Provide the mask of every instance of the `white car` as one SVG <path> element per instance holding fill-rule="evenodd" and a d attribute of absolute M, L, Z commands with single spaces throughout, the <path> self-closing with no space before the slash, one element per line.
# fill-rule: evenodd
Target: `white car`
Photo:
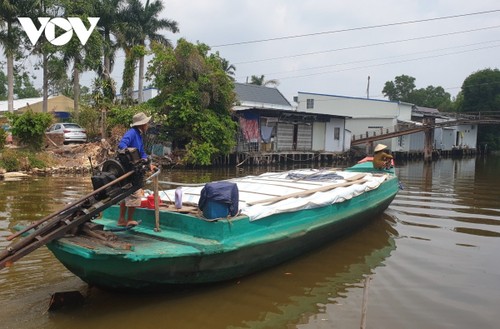
<path fill-rule="evenodd" d="M 47 130 L 47 134 L 64 134 L 64 144 L 73 142 L 86 143 L 87 141 L 87 137 L 86 130 L 77 124 L 75 123 L 57 123 L 50 126 Z"/>

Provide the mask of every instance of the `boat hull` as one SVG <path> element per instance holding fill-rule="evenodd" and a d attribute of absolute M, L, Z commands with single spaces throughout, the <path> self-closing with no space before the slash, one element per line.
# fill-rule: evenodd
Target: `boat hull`
<path fill-rule="evenodd" d="M 161 213 L 162 232 L 152 236 L 144 232 L 151 231 L 154 223 L 154 210 L 137 209 L 137 215 L 147 220 L 139 228 L 117 234 L 121 240 L 130 242 L 133 246 L 133 250 L 118 250 L 100 245 L 92 245 L 95 241 L 82 242 L 72 238 L 62 238 L 47 245 L 50 250 L 69 270 L 89 284 L 114 289 L 155 289 L 212 283 L 241 277 L 281 263 L 317 248 L 361 226 L 381 213 L 387 208 L 397 193 L 398 187 L 397 177 L 392 176 L 376 189 L 340 203 L 336 203 L 323 207 L 273 215 L 260 220 L 250 221 L 245 215 L 229 221 L 206 222 L 192 216 L 176 214 L 166 211 Z M 105 214 L 113 223 L 117 216 L 118 207 L 112 207 Z M 189 237 L 178 238 L 187 232 L 191 233 Z M 169 231 L 177 231 L 177 235 L 171 236 Z"/>

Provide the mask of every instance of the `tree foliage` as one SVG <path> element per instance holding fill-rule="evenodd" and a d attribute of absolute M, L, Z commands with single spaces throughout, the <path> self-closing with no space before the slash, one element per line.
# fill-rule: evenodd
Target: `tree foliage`
<path fill-rule="evenodd" d="M 17 137 L 25 145 L 34 150 L 40 150 L 43 144 L 44 134 L 46 130 L 52 122 L 52 116 L 47 113 L 35 113 L 30 109 L 20 115 L 14 114 L 9 114 L 8 116 L 12 123 L 12 134 Z"/>
<path fill-rule="evenodd" d="M 409 102 L 411 92 L 416 88 L 415 82 L 415 78 L 410 76 L 402 75 L 395 77 L 394 81 L 387 81 L 382 92 L 384 96 L 389 98 L 389 100 L 394 101 L 402 101 Z"/>
<path fill-rule="evenodd" d="M 461 92 L 461 101 L 458 108 L 462 112 L 500 112 L 500 71 L 497 69 L 487 69 L 478 71 L 468 76 L 463 82 Z M 478 132 L 478 145 L 488 145 L 488 148 L 494 150 L 500 150 L 500 135 L 498 131 L 499 125 L 482 125 Z"/>
<path fill-rule="evenodd" d="M 7 77 L 4 72 L 0 70 L 0 100 L 6 100 L 7 98 Z"/>
<path fill-rule="evenodd" d="M 451 95 L 444 90 L 441 86 L 435 87 L 431 85 L 425 88 L 416 89 L 415 78 L 407 75 L 403 75 L 395 77 L 394 81 L 387 81 L 382 92 L 382 93 L 392 101 L 402 101 L 425 107 L 437 108 L 441 110 L 448 110 L 452 108 Z"/>
<path fill-rule="evenodd" d="M 144 73 L 144 58 L 147 53 L 146 41 L 154 42 L 163 44 L 170 47 L 172 42 L 159 32 L 165 30 L 175 33 L 178 31 L 177 22 L 160 17 L 164 7 L 163 2 L 158 0 L 146 0 L 144 4 L 141 0 L 127 0 L 127 8 L 123 10 L 124 24 L 122 24 L 119 32 L 117 33 L 119 42 L 125 52 L 126 57 L 123 78 L 123 84 L 121 90 L 124 99 L 130 102 L 132 95 L 134 85 L 135 67 L 137 62 L 139 63 L 138 92 L 138 101 L 142 103 L 142 97 Z"/>
<path fill-rule="evenodd" d="M 192 44 L 181 38 L 175 49 L 170 48 L 160 44 L 154 44 L 152 48 L 155 56 L 149 69 L 148 74 L 160 91 L 158 99 L 159 103 L 157 113 L 158 117 L 166 126 L 174 147 L 186 150 L 185 163 L 195 165 L 211 165 L 214 156 L 228 154 L 235 145 L 235 138 L 236 125 L 231 116 L 231 109 L 235 99 L 234 87 L 233 83 L 224 70 L 220 55 L 208 55 L 209 47 L 203 44 Z"/>
<path fill-rule="evenodd" d="M 84 47 L 77 38 L 72 38 L 67 44 L 62 47 L 63 61 L 67 67 L 72 62 L 74 111 L 78 114 L 79 109 L 80 91 L 80 86 L 79 79 L 81 72 L 88 70 L 97 70 L 101 63 L 101 58 L 103 46 L 102 36 L 98 33 L 92 33 Z M 96 7 L 97 0 L 76 1 L 64 0 L 60 0 L 64 7 L 66 15 L 81 18 L 83 22 L 87 22 L 87 18 L 98 14 L 96 11 Z"/>
<path fill-rule="evenodd" d="M 101 112 L 97 108 L 86 106 L 82 106 L 77 118 L 76 122 L 80 125 L 86 129 L 87 135 L 89 140 L 92 140 L 99 136 L 101 132 Z"/>
<path fill-rule="evenodd" d="M 468 76 L 463 82 L 461 91 L 463 95 L 463 101 L 460 108 L 460 111 L 465 112 L 496 111 L 500 111 L 500 70 L 496 69 L 485 69 L 476 72 Z"/>
<path fill-rule="evenodd" d="M 250 84 L 251 84 L 268 87 L 270 86 L 275 87 L 279 86 L 279 81 L 276 79 L 265 80 L 265 76 L 264 75 L 256 76 L 257 75 L 252 75 L 251 77 Z"/>
<path fill-rule="evenodd" d="M 0 45 L 7 60 L 7 74 L 8 90 L 7 94 L 8 102 L 8 110 L 13 113 L 14 85 L 14 56 L 21 56 L 23 47 L 21 31 L 17 17 L 28 16 L 33 15 L 34 8 L 36 8 L 36 0 L 2 0 L 0 3 Z"/>
<path fill-rule="evenodd" d="M 235 80 L 235 73 L 236 69 L 235 65 L 228 63 L 230 62 L 226 59 L 221 57 L 218 51 L 217 53 L 216 51 L 215 56 L 219 57 L 221 62 L 222 68 L 226 73 L 230 79 L 234 82 Z"/>
<path fill-rule="evenodd" d="M 7 136 L 8 132 L 1 127 L 0 128 L 0 151 L 4 148 L 6 141 Z"/>
<path fill-rule="evenodd" d="M 40 97 L 40 93 L 34 86 L 30 79 L 29 75 L 25 71 L 24 73 L 15 75 L 14 80 L 14 93 L 17 97 L 19 99 L 27 98 Z"/>

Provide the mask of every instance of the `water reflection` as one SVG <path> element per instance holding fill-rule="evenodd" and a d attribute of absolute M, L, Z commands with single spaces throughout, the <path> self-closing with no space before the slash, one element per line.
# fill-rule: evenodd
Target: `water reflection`
<path fill-rule="evenodd" d="M 15 265 L 0 272 L 0 299 L 5 306 L 0 311 L 0 317 L 17 328 L 78 328 L 114 326 L 118 323 L 124 328 L 156 328 L 159 321 L 168 317 L 169 328 L 256 328 L 263 327 L 274 328 L 300 322 L 303 317 L 323 311 L 323 305 L 342 297 L 350 286 L 359 286 L 365 276 L 381 265 L 395 247 L 394 237 L 397 233 L 392 226 L 397 222 L 393 218 L 383 215 L 361 230 L 307 256 L 255 275 L 205 288 L 172 294 L 124 295 L 93 289 L 84 308 L 50 316 L 45 313 L 48 298 L 52 292 L 78 289 L 85 291 L 86 285 L 63 268 L 46 249 L 42 248 L 18 261 Z M 87 177 L 39 178 L 31 184 L 27 182 L 9 182 L 8 190 L 12 192 L 1 206 L 0 219 L 2 237 L 10 234 L 11 226 L 20 222 L 36 220 L 89 192 L 91 186 Z M 168 171 L 163 173 L 162 180 L 190 182 L 202 182 L 207 180 L 228 178 L 235 174 L 241 175 L 258 174 L 266 169 L 260 168 L 242 170 L 180 171 Z M 22 198 L 11 197 L 19 193 L 25 193 Z M 20 318 L 27 308 L 29 315 Z M 36 207 L 30 203 L 41 204 Z"/>
<path fill-rule="evenodd" d="M 495 288 L 500 280 L 500 263 L 496 261 L 500 243 L 500 175 L 496 175 L 500 164 L 500 157 L 460 160 L 444 159 L 427 165 L 422 162 L 408 162 L 397 167 L 397 172 L 406 188 L 400 192 L 387 211 L 365 228 L 301 258 L 255 275 L 205 288 L 171 294 L 125 295 L 94 289 L 83 308 L 49 315 L 45 313 L 49 295 L 55 291 L 85 289 L 86 285 L 67 271 L 43 248 L 17 262 L 13 267 L 0 272 L 0 316 L 2 328 L 103 328 L 107 327 L 134 328 L 317 328 L 329 327 L 350 328 L 359 326 L 363 278 L 370 274 L 372 278 L 368 309 L 368 328 L 498 328 L 498 308 L 500 296 Z M 52 177 L 32 181 L 0 182 L 0 246 L 12 227 L 17 222 L 36 220 L 91 190 L 89 177 Z M 197 183 L 259 173 L 286 168 L 223 168 L 206 170 L 165 170 L 160 180 Z"/>
<path fill-rule="evenodd" d="M 198 289 L 170 294 L 124 295 L 93 289 L 84 308 L 56 316 L 57 320 L 39 328 L 63 328 L 71 320 L 71 328 L 103 327 L 113 327 L 119 323 L 121 328 L 157 328 L 159 323 L 167 323 L 170 328 L 284 328 L 301 323 L 310 315 L 324 312 L 324 305 L 339 303 L 350 287 L 361 287 L 364 276 L 374 272 L 377 267 L 382 266 L 396 246 L 394 238 L 395 232 L 390 223 L 391 219 L 386 215 L 376 219 L 362 230 L 313 253 L 264 272 L 232 281 Z"/>
<path fill-rule="evenodd" d="M 437 228 L 450 228 L 456 232 L 484 236 L 498 236 L 500 221 L 500 190 L 491 187 L 500 183 L 498 175 L 493 176 L 489 173 L 492 163 L 486 166 L 484 158 L 473 158 L 461 160 L 444 159 L 428 164 L 421 162 L 412 162 L 403 167 L 398 169 L 398 175 L 408 188 L 400 193 L 392 205 L 401 210 L 402 220 L 408 225 L 413 225 Z M 496 162 L 496 156 L 491 162 Z M 402 206 L 404 210 L 398 207 Z"/>

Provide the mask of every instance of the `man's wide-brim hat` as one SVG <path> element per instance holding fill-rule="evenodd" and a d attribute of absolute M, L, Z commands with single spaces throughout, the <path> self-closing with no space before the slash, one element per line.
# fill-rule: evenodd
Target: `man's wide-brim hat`
<path fill-rule="evenodd" d="M 376 152 L 381 151 L 387 148 L 387 146 L 383 144 L 379 144 L 375 147 L 374 152 Z"/>
<path fill-rule="evenodd" d="M 139 112 L 133 116 L 133 121 L 131 125 L 129 126 L 133 127 L 136 126 L 140 126 L 146 124 L 150 121 L 151 117 L 146 116 L 146 114 L 142 112 Z"/>

